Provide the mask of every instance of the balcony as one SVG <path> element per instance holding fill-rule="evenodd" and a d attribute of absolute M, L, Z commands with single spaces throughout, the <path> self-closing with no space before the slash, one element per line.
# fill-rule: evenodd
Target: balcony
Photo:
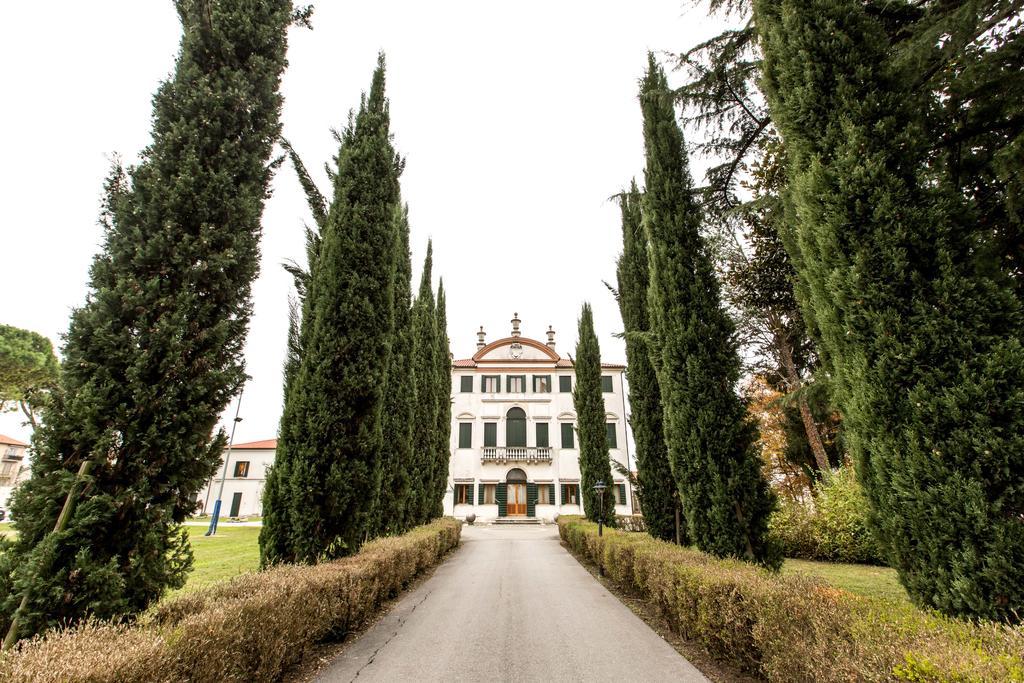
<path fill-rule="evenodd" d="M 494 463 L 498 464 L 513 463 L 541 463 L 552 462 L 551 447 L 482 447 L 481 463 Z"/>

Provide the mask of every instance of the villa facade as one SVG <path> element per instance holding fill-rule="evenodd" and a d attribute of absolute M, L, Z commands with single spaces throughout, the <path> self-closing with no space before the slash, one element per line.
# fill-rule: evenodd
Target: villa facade
<path fill-rule="evenodd" d="M 546 342 L 521 336 L 518 314 L 514 316 L 510 335 L 487 344 L 482 326 L 478 333 L 477 352 L 469 359 L 453 360 L 451 452 L 448 489 L 444 501 L 445 514 L 464 519 L 469 513 L 484 521 L 505 518 L 541 519 L 552 520 L 557 515 L 583 513 L 580 491 L 579 447 L 572 393 L 577 381 L 572 359 L 560 355 L 555 348 L 555 333 L 549 326 Z M 628 467 L 628 453 L 623 385 L 624 365 L 602 364 L 602 382 L 610 457 Z M 632 494 L 628 480 L 614 471 L 606 494 L 615 497 L 617 514 L 632 514 Z"/>

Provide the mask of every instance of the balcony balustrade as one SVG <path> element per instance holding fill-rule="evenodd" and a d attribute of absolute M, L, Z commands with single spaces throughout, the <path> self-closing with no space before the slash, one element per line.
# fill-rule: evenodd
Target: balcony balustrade
<path fill-rule="evenodd" d="M 483 447 L 481 457 L 482 463 L 498 463 L 521 462 L 531 463 L 548 462 L 552 460 L 551 447 Z"/>

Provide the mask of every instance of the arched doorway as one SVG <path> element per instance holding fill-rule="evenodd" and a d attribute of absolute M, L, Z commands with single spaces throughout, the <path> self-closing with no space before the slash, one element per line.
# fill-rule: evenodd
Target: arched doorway
<path fill-rule="evenodd" d="M 506 504 L 507 516 L 526 516 L 527 512 L 527 478 L 525 472 L 521 469 L 517 468 L 513 468 L 506 474 L 507 499 Z"/>
<path fill-rule="evenodd" d="M 513 407 L 506 413 L 506 447 L 526 447 L 527 443 L 526 415 L 524 410 L 517 407 Z"/>

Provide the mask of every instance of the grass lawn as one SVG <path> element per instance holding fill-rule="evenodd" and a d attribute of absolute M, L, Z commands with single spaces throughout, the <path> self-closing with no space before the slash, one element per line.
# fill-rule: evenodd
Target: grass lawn
<path fill-rule="evenodd" d="M 193 569 L 182 592 L 190 591 L 214 582 L 230 578 L 240 574 L 257 570 L 259 566 L 259 550 L 258 541 L 260 527 L 233 527 L 219 526 L 215 537 L 204 537 L 205 527 L 188 526 L 187 529 L 194 553 L 195 560 Z"/>
<path fill-rule="evenodd" d="M 831 563 L 796 559 L 786 559 L 782 569 L 783 574 L 804 573 L 814 575 L 822 578 L 832 585 L 856 594 L 898 602 L 910 602 L 906 592 L 899 582 L 895 570 L 890 568 L 867 565 Z"/>

